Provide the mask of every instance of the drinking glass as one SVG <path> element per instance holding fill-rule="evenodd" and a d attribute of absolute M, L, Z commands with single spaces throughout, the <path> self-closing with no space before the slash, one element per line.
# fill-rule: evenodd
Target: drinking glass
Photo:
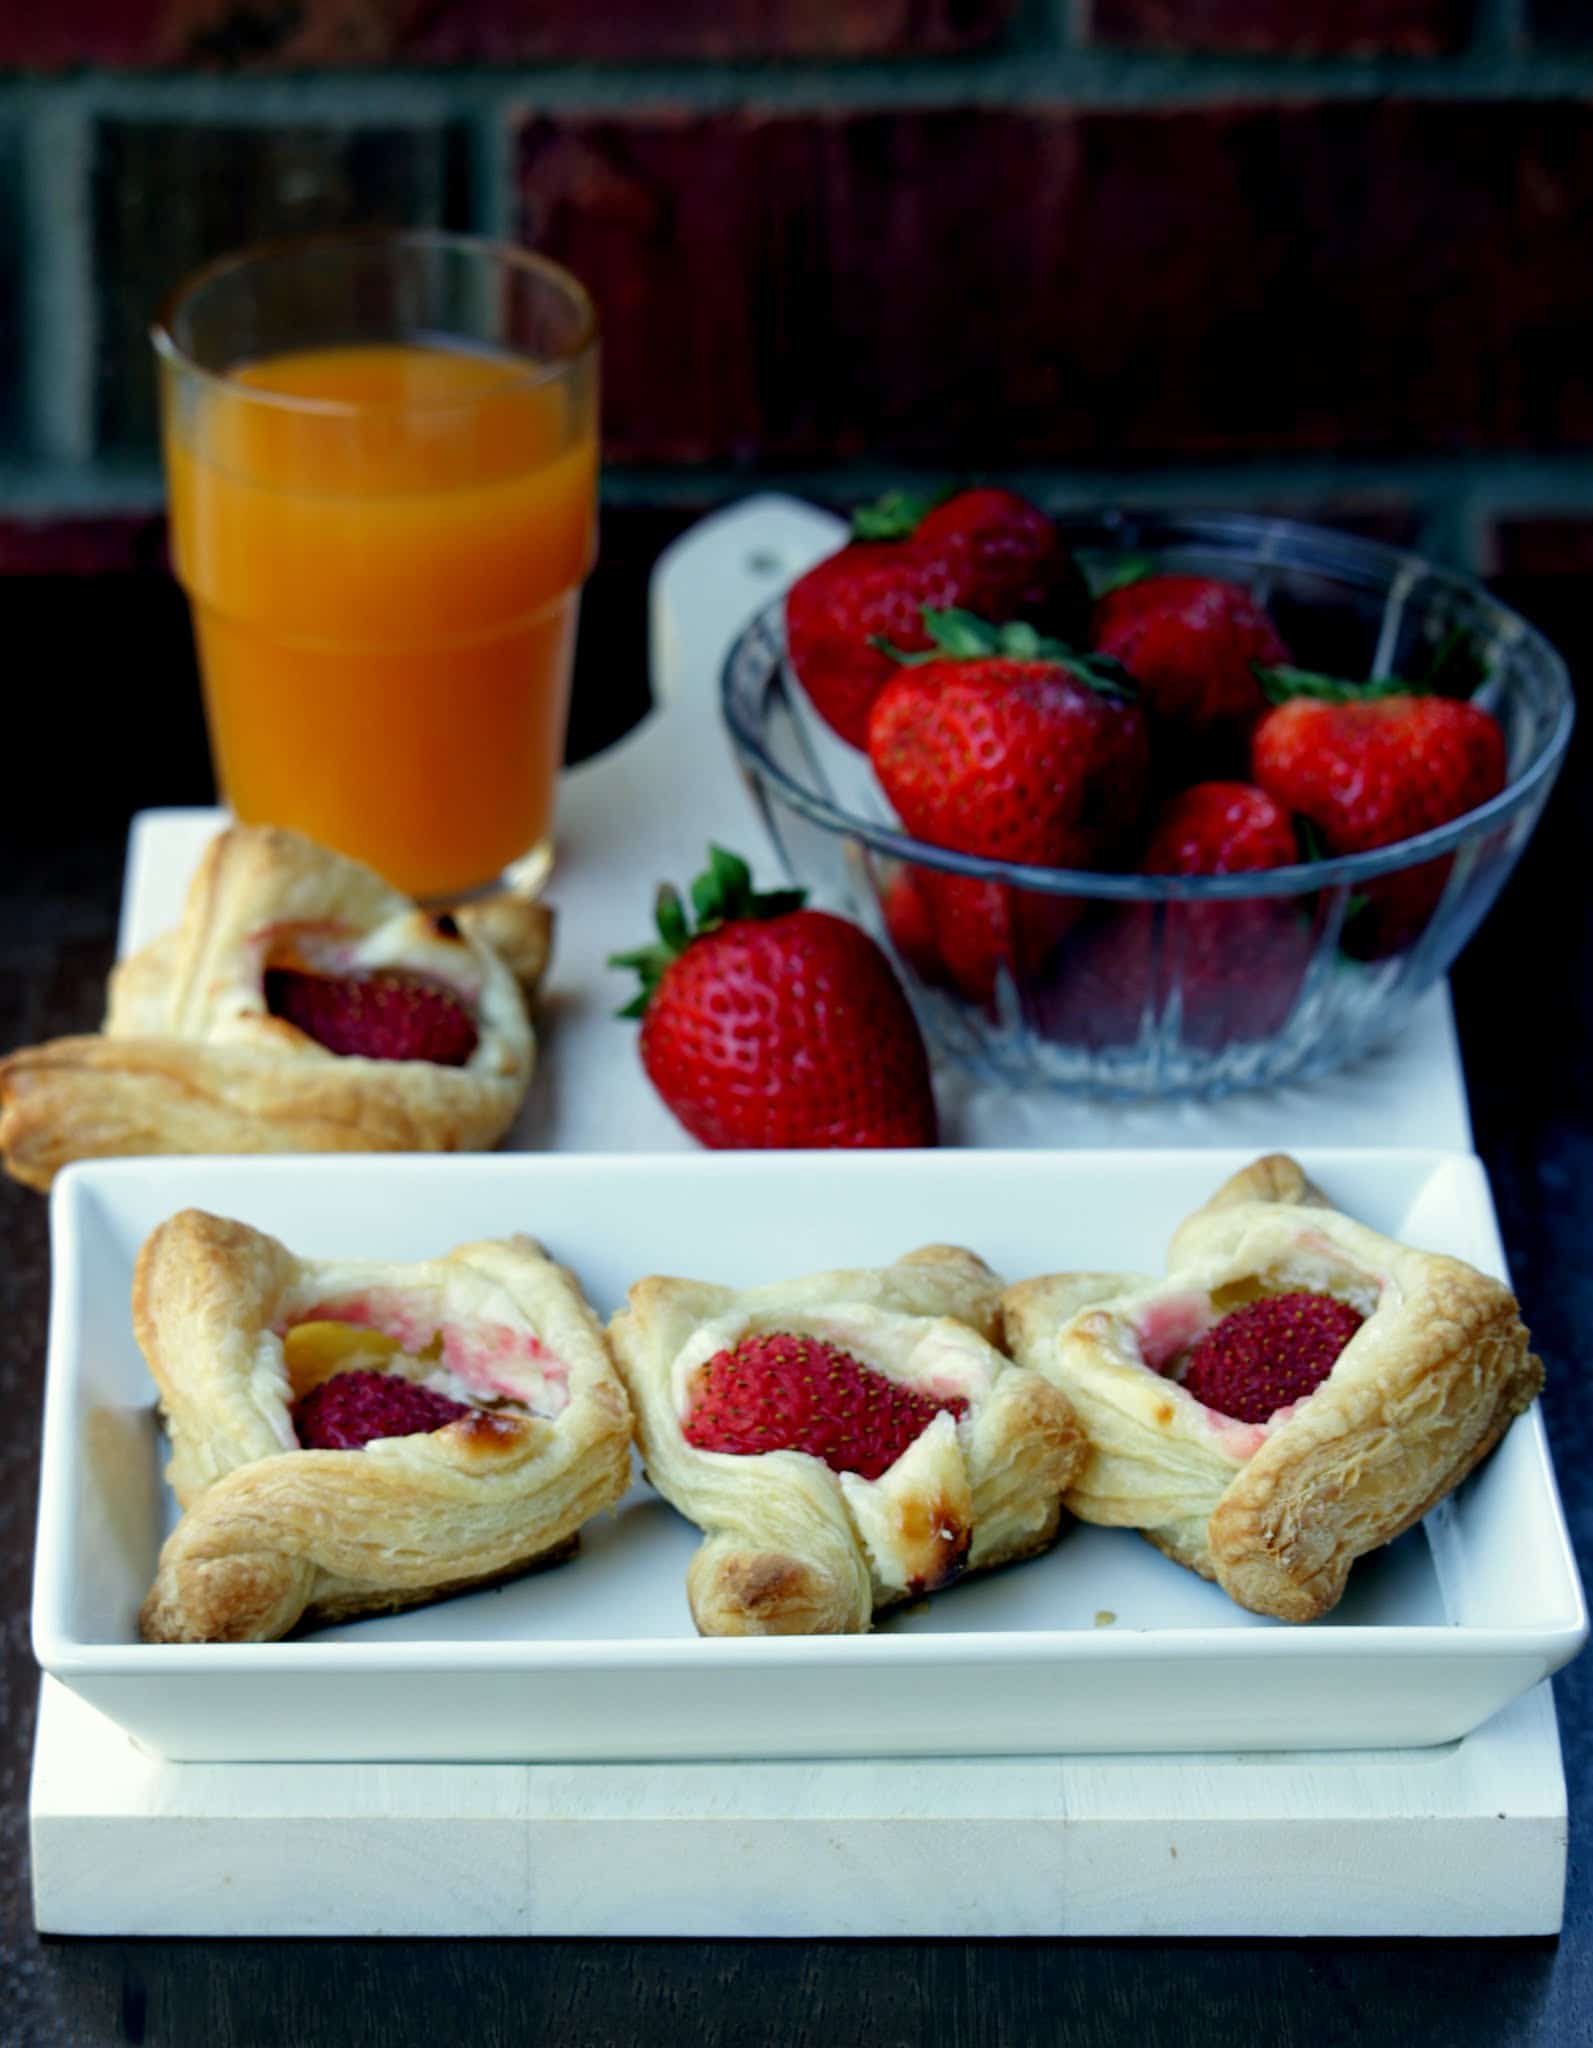
<path fill-rule="evenodd" d="M 223 799 L 240 820 L 286 825 L 367 862 L 398 887 L 423 899 L 457 896 L 547 863 L 566 721 L 580 591 L 595 556 L 598 328 L 590 300 L 574 277 L 537 255 L 455 235 L 377 230 L 267 245 L 218 260 L 181 287 L 155 326 L 174 563 L 191 603 L 213 757 Z"/>

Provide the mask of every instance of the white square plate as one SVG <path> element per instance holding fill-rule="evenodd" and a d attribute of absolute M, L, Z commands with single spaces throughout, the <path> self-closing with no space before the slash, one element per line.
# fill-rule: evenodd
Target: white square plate
<path fill-rule="evenodd" d="M 138 1244 L 171 1212 L 192 1204 L 268 1229 L 305 1256 L 419 1258 L 477 1236 L 529 1230 L 577 1272 L 602 1315 L 649 1271 L 749 1284 L 835 1264 L 879 1263 L 930 1239 L 970 1244 L 1010 1279 L 1066 1268 L 1155 1267 L 1174 1225 L 1249 1155 L 1214 1152 L 983 1153 L 141 1160 L 77 1165 L 59 1179 L 52 1201 L 54 1274 L 33 1633 L 40 1664 L 160 1754 L 191 1759 L 559 1759 L 1283 1750 L 1423 1746 L 1458 1738 L 1577 1653 L 1588 1625 L 1537 1410 L 1519 1420 L 1487 1465 L 1414 1531 L 1358 1568 L 1336 1613 L 1308 1629 L 1258 1621 L 1128 1532 L 1072 1527 L 1048 1556 L 955 1588 L 865 1637 L 701 1641 L 691 1628 L 683 1581 L 697 1533 L 638 1482 L 614 1514 L 589 1525 L 576 1561 L 504 1587 L 274 1645 L 176 1646 L 139 1643 L 135 1618 L 171 1515 L 151 1382 L 130 1330 L 129 1287 Z M 1427 1152 L 1314 1151 L 1302 1160 L 1341 1206 L 1391 1235 L 1504 1272 L 1489 1192 L 1475 1158 Z"/>

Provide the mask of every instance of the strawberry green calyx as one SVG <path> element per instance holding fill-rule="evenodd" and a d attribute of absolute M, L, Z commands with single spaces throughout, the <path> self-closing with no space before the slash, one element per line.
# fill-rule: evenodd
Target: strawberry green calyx
<path fill-rule="evenodd" d="M 851 521 L 852 538 L 862 541 L 896 541 L 910 538 L 927 515 L 954 494 L 954 487 L 947 485 L 937 490 L 920 492 L 890 490 L 873 502 L 855 509 Z"/>
<path fill-rule="evenodd" d="M 1271 667 L 1255 662 L 1252 669 L 1268 701 L 1275 706 L 1299 699 L 1335 704 L 1349 704 L 1367 702 L 1399 696 L 1419 696 L 1429 694 L 1428 685 L 1392 676 L 1372 677 L 1363 682 L 1333 677 L 1289 666 Z"/>
<path fill-rule="evenodd" d="M 1342 704 L 1371 701 L 1394 696 L 1444 696 L 1463 700 L 1472 697 L 1491 674 L 1491 666 L 1473 631 L 1463 624 L 1451 627 L 1435 645 L 1420 677 L 1376 676 L 1360 683 L 1292 667 L 1252 664 L 1254 674 L 1270 702 L 1278 705 L 1297 697 Z"/>
<path fill-rule="evenodd" d="M 632 1020 L 643 1016 L 667 969 L 699 937 L 730 923 L 773 919 L 804 907 L 806 891 L 795 889 L 758 892 L 753 889 L 750 867 L 739 856 L 710 843 L 707 868 L 690 884 L 691 904 L 697 919 L 695 928 L 677 888 L 667 882 L 659 885 L 655 900 L 656 943 L 608 956 L 609 967 L 638 972 L 642 986 L 631 1002 L 615 1014 Z"/>
<path fill-rule="evenodd" d="M 1086 563 L 1090 599 L 1096 600 L 1146 579 L 1155 572 L 1156 564 L 1149 555 L 1131 555 L 1108 563 Z"/>
<path fill-rule="evenodd" d="M 1006 660 L 1049 663 L 1061 668 L 1099 694 L 1125 702 L 1134 702 L 1139 694 L 1129 671 L 1113 656 L 1078 651 L 1062 641 L 1041 635 L 1033 625 L 1021 620 L 994 625 L 963 609 L 922 607 L 923 626 L 933 645 L 922 652 L 905 652 L 878 635 L 869 642 L 902 666 L 915 666 L 935 660 Z"/>

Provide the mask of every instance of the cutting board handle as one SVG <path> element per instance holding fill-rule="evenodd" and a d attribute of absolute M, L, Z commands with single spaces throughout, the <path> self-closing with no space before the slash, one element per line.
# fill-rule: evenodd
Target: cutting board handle
<path fill-rule="evenodd" d="M 769 493 L 756 496 L 707 517 L 681 536 L 660 557 L 653 574 L 650 599 L 650 664 L 655 706 L 704 705 L 716 698 L 723 659 L 740 628 L 810 566 L 841 544 L 848 531 L 841 520 L 789 496 Z"/>

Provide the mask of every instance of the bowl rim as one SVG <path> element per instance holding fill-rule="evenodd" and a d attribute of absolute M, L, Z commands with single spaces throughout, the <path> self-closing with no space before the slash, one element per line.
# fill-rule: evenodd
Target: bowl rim
<path fill-rule="evenodd" d="M 1300 521 L 1228 510 L 1181 512 L 1126 506 L 1058 513 L 1054 522 L 1071 547 L 1089 549 L 1097 532 L 1102 546 L 1127 552 L 1137 545 L 1208 543 L 1244 544 L 1259 557 L 1247 567 L 1312 567 L 1394 587 L 1402 580 L 1425 580 L 1488 608 L 1545 667 L 1556 703 L 1553 727 L 1537 758 L 1495 797 L 1452 821 L 1386 847 L 1270 869 L 1211 876 L 1158 876 L 1126 871 L 1049 868 L 974 855 L 913 838 L 900 829 L 845 810 L 778 764 L 741 714 L 736 680 L 757 639 L 770 641 L 768 670 L 781 669 L 793 689 L 802 689 L 786 659 L 783 630 L 785 593 L 761 607 L 737 634 L 720 665 L 721 714 L 741 759 L 808 820 L 904 862 L 1044 893 L 1133 902 L 1168 902 L 1294 896 L 1387 876 L 1447 854 L 1514 816 L 1552 783 L 1566 754 L 1575 721 L 1574 693 L 1565 661 L 1544 633 L 1475 579 L 1407 550 Z"/>

